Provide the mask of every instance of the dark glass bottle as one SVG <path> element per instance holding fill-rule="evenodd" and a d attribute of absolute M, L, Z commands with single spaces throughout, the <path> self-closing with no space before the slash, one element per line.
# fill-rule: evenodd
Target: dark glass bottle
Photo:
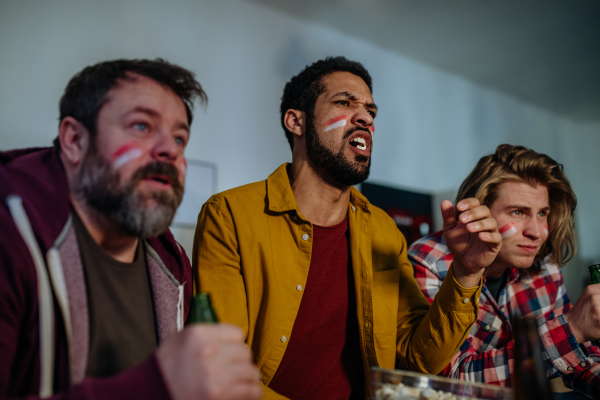
<path fill-rule="evenodd" d="M 592 284 L 595 284 L 600 283 L 600 264 L 596 264 L 588 267 Z M 592 344 L 595 346 L 600 347 L 600 339 L 592 341 Z"/>
<path fill-rule="evenodd" d="M 196 323 L 218 323 L 218 319 L 212 305 L 209 293 L 199 293 L 193 297 L 190 310 L 191 318 L 191 322 Z"/>
<path fill-rule="evenodd" d="M 592 284 L 595 284 L 600 283 L 600 264 L 596 264 L 588 267 Z"/>
<path fill-rule="evenodd" d="M 512 385 L 514 393 L 515 400 L 552 400 L 554 397 L 550 384 L 546 376 L 546 372 L 541 353 L 541 346 L 536 319 L 527 317 L 513 319 L 513 335 L 515 342 L 514 350 L 515 354 L 514 372 Z"/>

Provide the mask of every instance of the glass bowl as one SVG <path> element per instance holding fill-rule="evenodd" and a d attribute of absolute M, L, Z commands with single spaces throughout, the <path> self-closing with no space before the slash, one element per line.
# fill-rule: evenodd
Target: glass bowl
<path fill-rule="evenodd" d="M 513 400 L 512 389 L 481 383 L 474 383 L 453 379 L 407 371 L 383 369 L 372 366 L 371 373 L 372 381 L 371 400 L 465 400 L 469 399 L 492 400 Z"/>

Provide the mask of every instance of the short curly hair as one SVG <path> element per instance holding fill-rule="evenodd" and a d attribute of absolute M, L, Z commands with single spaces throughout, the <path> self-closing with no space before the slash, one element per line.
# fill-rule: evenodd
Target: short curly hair
<path fill-rule="evenodd" d="M 548 238 L 536 256 L 535 261 L 539 261 L 550 255 L 557 264 L 563 266 L 573 258 L 577 250 L 577 244 L 574 229 L 574 212 L 577 204 L 577 200 L 569 181 L 563 171 L 563 166 L 547 155 L 538 153 L 525 147 L 503 144 L 497 147 L 495 153 L 482 157 L 474 169 L 461 185 L 456 198 L 456 203 L 466 198 L 475 197 L 484 205 L 490 207 L 497 199 L 499 186 L 505 182 L 524 182 L 530 184 L 541 184 L 548 188 L 550 207 L 550 212 L 548 216 L 549 234 Z"/>
<path fill-rule="evenodd" d="M 367 85 L 371 93 L 373 92 L 371 76 L 361 63 L 349 60 L 341 55 L 336 57 L 328 57 L 305 67 L 300 73 L 292 78 L 285 86 L 281 100 L 280 111 L 281 124 L 284 130 L 291 149 L 293 150 L 293 134 L 285 127 L 284 118 L 287 110 L 292 109 L 305 112 L 307 116 L 307 120 L 311 121 L 314 114 L 314 107 L 319 96 L 325 89 L 322 83 L 322 79 L 326 76 L 336 72 L 349 72 L 361 78 Z"/>
<path fill-rule="evenodd" d="M 59 105 L 60 113 L 59 122 L 68 116 L 75 118 L 87 129 L 93 139 L 96 135 L 96 126 L 98 114 L 103 105 L 108 101 L 108 92 L 119 84 L 119 81 L 130 81 L 135 80 L 134 74 L 145 76 L 172 90 L 183 102 L 186 109 L 188 124 L 192 123 L 194 102 L 198 97 L 203 104 L 207 104 L 207 96 L 192 72 L 179 66 L 170 63 L 160 58 L 154 60 L 140 59 L 120 59 L 102 62 L 87 67 L 71 78 L 65 89 Z M 54 142 L 55 149 L 60 150 L 60 144 L 57 137 Z"/>

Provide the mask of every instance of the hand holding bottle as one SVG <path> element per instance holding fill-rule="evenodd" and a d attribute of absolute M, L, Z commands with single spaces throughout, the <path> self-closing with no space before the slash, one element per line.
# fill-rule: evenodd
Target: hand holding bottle
<path fill-rule="evenodd" d="M 173 335 L 160 345 L 156 355 L 164 379 L 171 395 L 174 400 L 257 400 L 262 398 L 263 392 L 260 382 L 260 373 L 252 361 L 251 349 L 244 343 L 244 336 L 242 330 L 235 326 L 227 324 L 210 325 L 204 324 L 187 326 L 182 332 Z"/>
<path fill-rule="evenodd" d="M 596 340 L 600 338 L 600 284 L 596 283 L 586 287 L 572 309 L 564 314 L 576 338 L 578 343 Z"/>

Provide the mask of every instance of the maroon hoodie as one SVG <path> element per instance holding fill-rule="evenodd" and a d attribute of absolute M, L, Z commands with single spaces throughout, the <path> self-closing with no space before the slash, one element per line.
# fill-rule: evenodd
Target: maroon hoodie
<path fill-rule="evenodd" d="M 64 169 L 57 153 L 51 147 L 0 152 L 0 399 L 50 396 L 54 399 L 130 399 L 134 397 L 148 399 L 169 399 L 169 394 L 154 355 L 138 366 L 110 378 L 98 379 L 84 376 L 89 342 L 87 295 L 79 250 L 70 214 L 68 186 Z M 168 231 L 158 237 L 145 240 L 144 244 L 154 300 L 159 342 L 181 329 L 188 312 L 192 291 L 191 267 L 185 252 Z"/>

